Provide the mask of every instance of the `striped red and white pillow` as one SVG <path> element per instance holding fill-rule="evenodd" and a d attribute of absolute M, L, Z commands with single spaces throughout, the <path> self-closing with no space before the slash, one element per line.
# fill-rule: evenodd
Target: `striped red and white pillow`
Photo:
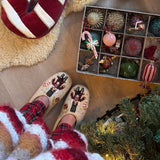
<path fill-rule="evenodd" d="M 35 5 L 34 4 L 34 0 L 29 1 L 25 0 L 2 0 L 1 5 L 2 3 L 2 11 L 1 16 L 4 23 L 10 30 L 19 35 L 28 38 L 39 38 L 45 35 L 54 27 L 58 20 L 64 8 L 67 1 L 68 0 L 38 0 Z M 32 5 L 34 5 L 33 9 L 30 11 L 30 9 Z"/>

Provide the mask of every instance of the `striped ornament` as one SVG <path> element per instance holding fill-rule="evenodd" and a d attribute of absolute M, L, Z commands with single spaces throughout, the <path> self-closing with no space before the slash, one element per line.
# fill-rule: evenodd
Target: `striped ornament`
<path fill-rule="evenodd" d="M 154 77 L 155 77 L 156 69 L 155 65 L 152 63 L 150 63 L 146 65 L 143 72 L 142 79 L 144 82 L 142 85 L 143 88 L 148 88 L 148 86 L 146 84 L 149 82 L 153 81 Z"/>
<path fill-rule="evenodd" d="M 2 10 L 1 14 L 2 20 L 4 23 L 10 30 L 19 35 L 28 38 L 39 38 L 47 34 L 54 27 L 58 20 L 64 8 L 67 1 L 68 0 L 37 0 L 36 4 L 34 5 L 35 0 L 2 0 L 1 2 L 2 6 Z"/>

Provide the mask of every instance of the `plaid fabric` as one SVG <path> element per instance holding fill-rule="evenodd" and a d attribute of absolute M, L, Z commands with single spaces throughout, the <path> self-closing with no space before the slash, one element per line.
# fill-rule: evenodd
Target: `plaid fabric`
<path fill-rule="evenodd" d="M 81 133 L 72 128 L 69 124 L 65 123 L 64 123 L 57 127 L 57 128 L 53 133 L 51 138 L 53 141 L 55 143 L 59 141 L 61 141 L 65 142 L 68 146 L 72 148 L 76 148 L 84 151 L 87 151 L 87 141 Z"/>
<path fill-rule="evenodd" d="M 21 108 L 20 111 L 26 119 L 27 123 L 30 124 L 39 118 L 42 117 L 45 112 L 47 108 L 41 101 L 38 100 L 31 103 L 28 103 Z"/>
<path fill-rule="evenodd" d="M 60 139 L 63 133 L 73 128 L 68 124 L 66 123 L 62 123 L 61 125 L 57 127 L 55 131 L 53 133 L 51 137 L 52 140 L 56 141 Z"/>

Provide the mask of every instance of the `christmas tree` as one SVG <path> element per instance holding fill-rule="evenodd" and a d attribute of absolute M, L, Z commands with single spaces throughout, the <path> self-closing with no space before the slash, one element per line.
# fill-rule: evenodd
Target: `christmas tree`
<path fill-rule="evenodd" d="M 153 91 L 146 95 L 141 96 L 140 100 L 138 102 L 134 103 L 128 98 L 123 99 L 121 104 L 119 104 L 119 108 L 118 113 L 107 116 L 101 120 L 97 122 L 84 123 L 79 126 L 79 130 L 86 135 L 89 145 L 89 150 L 92 152 L 96 152 L 100 154 L 107 160 L 160 160 L 160 101 L 160 87 L 156 87 Z"/>

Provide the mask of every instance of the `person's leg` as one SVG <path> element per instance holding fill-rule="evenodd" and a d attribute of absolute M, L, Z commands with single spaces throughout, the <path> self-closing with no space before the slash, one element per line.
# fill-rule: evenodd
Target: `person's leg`
<path fill-rule="evenodd" d="M 86 113 L 88 107 L 89 99 L 89 92 L 87 88 L 85 86 L 81 85 L 75 85 L 70 91 L 62 107 L 61 113 L 60 114 L 54 126 L 53 131 L 55 130 L 59 123 L 63 123 L 60 121 L 64 121 L 65 124 L 65 116 L 68 115 L 70 115 L 71 122 L 72 124 L 72 119 L 74 124 L 74 117 L 76 120 L 76 124 L 81 122 L 83 119 Z M 67 117 L 68 120 L 68 116 Z"/>
<path fill-rule="evenodd" d="M 41 118 L 43 116 L 49 105 L 49 100 L 47 96 L 40 96 L 36 98 L 33 102 L 29 103 L 28 103 L 21 108 L 20 111 L 22 113 L 26 120 L 28 124 L 30 124 L 39 118 Z"/>
<path fill-rule="evenodd" d="M 51 138 L 53 141 L 53 143 L 55 143 L 60 140 L 67 144 L 67 145 L 71 147 L 80 149 L 86 151 L 87 151 L 87 141 L 84 135 L 80 133 L 74 129 L 72 128 L 75 128 L 76 124 L 83 120 L 87 110 L 89 101 L 89 92 L 87 88 L 85 86 L 81 85 L 77 85 L 73 87 L 72 88 L 67 97 L 62 108 L 62 110 L 58 118 L 54 128 L 56 128 L 53 133 Z M 82 92 L 80 91 L 83 91 L 83 94 L 81 94 Z"/>
<path fill-rule="evenodd" d="M 65 123 L 70 124 L 68 125 L 72 126 L 72 128 L 74 128 L 76 123 L 76 117 L 70 114 L 66 115 L 61 119 L 61 120 L 59 124 L 59 125 Z"/>
<path fill-rule="evenodd" d="M 4 160 L 10 153 L 18 143 L 20 135 L 24 133 L 29 126 L 30 125 L 27 125 L 32 123 L 44 115 L 45 112 L 48 111 L 48 108 L 52 108 L 66 93 L 69 89 L 71 85 L 71 79 L 68 74 L 67 74 L 63 72 L 60 72 L 53 75 L 47 79 L 35 93 L 27 104 L 25 105 L 18 111 L 10 107 L 6 106 L 4 106 L 0 107 L 0 160 Z M 54 88 L 54 92 L 49 96 L 47 95 L 48 91 L 50 88 Z M 56 83 L 60 81 L 61 82 L 58 87 L 57 87 Z M 39 133 L 38 131 L 37 134 Z"/>
<path fill-rule="evenodd" d="M 43 121 L 36 121 L 31 124 L 29 129 L 24 132 L 20 137 L 19 142 L 15 149 L 13 151 L 9 156 L 7 160 L 17 160 L 19 159 L 24 160 L 28 160 L 36 156 L 47 149 L 47 146 L 49 149 L 49 143 L 47 135 L 49 135 L 49 133 L 47 127 Z M 74 132 L 72 129 L 72 127 L 74 127 L 76 120 L 76 119 L 73 115 L 69 115 L 69 114 L 65 116 L 64 116 L 60 122 L 59 125 L 52 136 L 53 139 L 56 139 L 56 142 L 63 137 L 62 141 L 63 140 L 67 138 L 71 142 L 71 138 L 72 140 L 72 144 L 76 145 L 77 147 L 81 146 L 79 144 L 83 145 L 83 149 L 86 148 L 86 145 L 80 137 L 79 139 L 78 133 Z M 46 97 L 42 96 L 43 97 L 39 97 L 36 99 L 35 100 L 31 106 L 38 100 L 39 102 L 41 99 L 41 104 L 42 102 L 46 105 L 48 104 L 48 100 Z M 73 138 L 74 137 L 76 137 L 77 136 L 76 141 L 75 143 Z M 31 115 L 30 113 L 30 117 L 33 117 L 32 113 Z M 58 134 L 59 138 L 57 138 L 57 136 Z M 71 137 L 70 135 L 73 135 L 73 137 Z M 55 144 L 55 146 L 59 143 Z"/>
<path fill-rule="evenodd" d="M 36 157 L 30 160 L 104 160 L 99 154 L 95 153 L 93 153 L 85 152 L 81 150 L 76 148 L 72 148 L 68 147 L 69 148 L 59 148 L 51 150 L 48 151 L 40 154 Z"/>
<path fill-rule="evenodd" d="M 20 137 L 18 144 L 11 153 L 7 159 L 8 160 L 29 160 L 34 157 L 41 153 L 42 152 L 46 151 L 49 146 L 50 146 L 49 139 L 50 132 L 47 126 L 44 121 L 39 119 L 31 124 L 30 126 Z"/>
<path fill-rule="evenodd" d="M 58 72 L 50 77 L 45 81 L 42 84 L 38 89 L 33 95 L 29 101 L 30 102 L 20 109 L 20 111 L 25 117 L 28 123 L 32 123 L 34 121 L 38 118 L 44 116 L 55 106 L 55 104 L 59 102 L 68 91 L 70 89 L 72 82 L 71 78 L 70 77 L 67 73 L 63 72 Z M 45 112 L 45 115 L 44 114 Z"/>
<path fill-rule="evenodd" d="M 25 119 L 22 114 L 18 111 L 8 106 L 0 106 L 0 160 L 4 160 L 13 149 L 18 143 L 20 135 L 22 134 L 27 127 L 27 124 Z"/>
<path fill-rule="evenodd" d="M 103 159 L 99 154 L 95 153 L 91 153 L 87 152 L 87 141 L 84 135 L 74 129 L 73 129 L 75 125 L 76 121 L 76 118 L 72 115 L 65 115 L 67 116 L 63 117 L 55 131 L 54 131 L 52 135 L 52 139 L 50 140 L 51 144 L 51 148 L 48 151 L 41 153 L 37 156 L 30 160 L 70 160 L 68 159 L 77 160 L 103 160 Z M 16 160 L 14 159 L 9 159 L 12 160 Z"/>
<path fill-rule="evenodd" d="M 36 120 L 38 116 L 41 117 L 47 108 L 48 106 L 48 98 L 44 96 L 40 96 L 31 103 L 26 104 L 25 106 L 20 109 L 20 111 L 19 111 L 8 106 L 0 106 L 0 160 L 4 160 L 11 152 L 18 143 L 20 135 L 29 127 L 28 123 L 31 123 Z M 28 111 L 27 109 L 28 107 Z"/>
<path fill-rule="evenodd" d="M 68 159 L 77 160 L 103 160 L 103 159 L 100 155 L 96 154 L 92 154 L 87 152 L 87 141 L 84 135 L 76 130 L 74 129 L 76 124 L 78 120 L 82 120 L 86 112 L 82 110 L 86 110 L 89 96 L 87 98 L 87 94 L 89 94 L 87 89 L 85 87 L 86 91 L 84 93 L 85 98 L 86 96 L 86 101 L 79 101 L 79 105 L 77 105 L 77 109 L 70 107 L 67 106 L 73 101 L 69 98 L 67 98 L 65 102 L 63 107 L 69 111 L 67 112 L 66 110 L 62 109 L 62 111 L 59 118 L 55 128 L 56 128 L 52 134 L 50 141 L 51 145 L 51 146 L 50 150 L 40 154 L 36 157 L 30 160 L 70 160 Z M 71 91 L 68 95 L 68 97 L 72 97 L 70 93 L 74 90 L 77 86 L 76 87 L 71 89 Z M 70 111 L 75 111 L 75 115 L 71 112 Z M 82 114 L 77 113 L 76 111 L 80 112 Z"/>

